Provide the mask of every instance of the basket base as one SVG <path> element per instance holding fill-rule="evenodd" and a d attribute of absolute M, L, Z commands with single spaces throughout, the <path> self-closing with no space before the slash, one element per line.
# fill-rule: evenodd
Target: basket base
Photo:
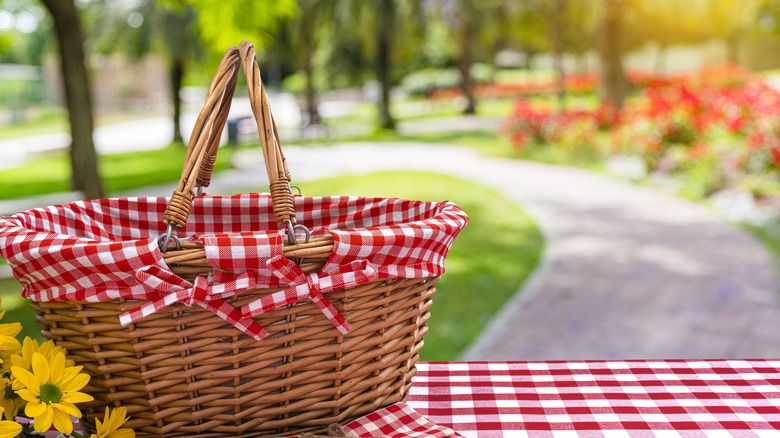
<path fill-rule="evenodd" d="M 309 299 L 259 316 L 254 320 L 267 329 L 270 335 L 259 343 L 205 309 L 175 304 L 125 328 L 120 325 L 117 316 L 145 302 L 120 300 L 96 303 L 78 302 L 31 303 L 43 328 L 42 334 L 68 350 L 68 358 L 83 366 L 92 379 L 84 390 L 95 397 L 95 401 L 83 404 L 86 428 L 104 415 L 105 407 L 125 406 L 131 419 L 124 426 L 136 430 L 137 436 L 274 437 L 321 431 L 332 423 L 344 424 L 390 404 L 406 400 L 418 360 L 437 278 L 379 280 L 350 289 L 329 292 L 324 295 L 352 325 L 352 331 L 343 337 Z M 245 292 L 230 301 L 237 308 L 275 291 L 265 289 Z"/>

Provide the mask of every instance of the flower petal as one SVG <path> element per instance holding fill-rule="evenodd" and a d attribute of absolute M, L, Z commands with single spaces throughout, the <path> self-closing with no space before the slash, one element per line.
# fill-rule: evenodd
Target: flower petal
<path fill-rule="evenodd" d="M 55 407 L 77 418 L 81 418 L 82 414 L 80 410 L 73 404 L 69 402 L 63 402 L 52 405 Z"/>
<path fill-rule="evenodd" d="M 0 350 L 5 351 L 11 351 L 18 350 L 21 346 L 18 340 L 13 337 L 14 336 L 3 334 L 5 333 L 0 332 Z M 2 325 L 0 323 L 0 328 Z"/>
<path fill-rule="evenodd" d="M 42 414 L 33 418 L 34 422 L 34 426 L 35 430 L 42 434 L 51 428 L 54 414 L 54 409 L 47 405 L 45 405 L 45 409 Z"/>
<path fill-rule="evenodd" d="M 61 432 L 67 434 L 65 435 L 70 435 L 73 430 L 73 423 L 71 419 L 70 415 L 61 410 L 57 409 L 53 409 L 53 424 L 56 429 Z"/>
<path fill-rule="evenodd" d="M 67 383 L 80 373 L 83 367 L 81 366 L 70 366 L 65 368 L 60 379 L 63 384 L 59 387 L 67 386 Z"/>
<path fill-rule="evenodd" d="M 19 424 L 12 421 L 0 421 L 0 437 L 15 437 L 22 432 L 22 426 Z"/>
<path fill-rule="evenodd" d="M 82 373 L 78 374 L 68 381 L 64 381 L 62 385 L 59 387 L 63 393 L 68 393 L 77 392 L 89 383 L 90 377 L 89 375 Z"/>
<path fill-rule="evenodd" d="M 57 386 L 62 387 L 60 379 L 64 373 L 65 367 L 65 355 L 62 353 L 54 354 L 49 363 L 50 367 L 51 377 L 51 382 Z"/>
<path fill-rule="evenodd" d="M 36 378 L 38 382 L 38 386 L 41 386 L 45 384 L 50 382 L 50 375 L 51 377 L 49 362 L 45 356 L 40 353 L 34 353 L 31 360 L 32 368 L 32 373 Z"/>
<path fill-rule="evenodd" d="M 114 409 L 113 414 L 111 417 L 111 426 L 114 430 L 118 430 L 123 424 L 129 420 L 127 416 L 127 409 L 123 406 Z"/>
<path fill-rule="evenodd" d="M 16 379 L 16 381 L 32 391 L 37 395 L 39 394 L 41 385 L 33 374 L 29 371 L 21 367 L 17 366 L 12 366 L 11 369 L 12 376 Z"/>
<path fill-rule="evenodd" d="M 28 417 L 33 418 L 42 415 L 47 408 L 46 404 L 39 401 L 34 401 L 28 403 L 25 408 L 25 413 Z"/>
<path fill-rule="evenodd" d="M 111 438 L 134 438 L 136 437 L 135 432 L 134 430 L 130 429 L 122 429 L 115 431 L 111 436 Z"/>
<path fill-rule="evenodd" d="M 15 391 L 20 398 L 28 402 L 38 402 L 40 401 L 39 396 L 32 391 L 26 388 L 22 388 L 24 389 L 17 390 Z"/>
<path fill-rule="evenodd" d="M 0 324 L 0 334 L 9 336 L 14 337 L 21 332 L 22 326 L 20 322 L 13 322 L 11 323 L 6 323 Z"/>
<path fill-rule="evenodd" d="M 80 392 L 70 392 L 64 394 L 62 398 L 62 402 L 74 403 L 79 403 L 93 401 L 94 397 L 88 394 Z"/>

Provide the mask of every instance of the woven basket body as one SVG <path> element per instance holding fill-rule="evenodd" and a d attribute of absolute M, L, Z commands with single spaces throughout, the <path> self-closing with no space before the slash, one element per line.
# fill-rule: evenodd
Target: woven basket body
<path fill-rule="evenodd" d="M 177 304 L 144 319 L 128 328 L 119 325 L 118 315 L 137 306 L 136 302 L 117 300 L 98 303 L 52 302 L 32 304 L 46 335 L 68 350 L 68 356 L 93 377 L 86 390 L 97 399 L 86 405 L 87 425 L 103 415 L 104 406 L 126 406 L 132 419 L 126 424 L 142 435 L 188 436 L 196 433 L 217 436 L 282 436 L 323 428 L 329 424 L 345 422 L 404 399 L 409 390 L 423 336 L 436 278 L 377 281 L 350 289 L 325 294 L 354 327 L 348 335 L 342 336 L 310 301 L 303 301 L 291 307 L 269 312 L 255 319 L 271 333 L 261 343 L 243 334 L 207 310 Z M 257 290 L 242 294 L 230 304 L 240 306 L 269 291 Z"/>
<path fill-rule="evenodd" d="M 0 254 L 8 261 L 37 314 L 45 336 L 54 340 L 92 378 L 86 389 L 96 400 L 80 405 L 87 415 L 81 420 L 87 432 L 108 407 L 126 406 L 130 419 L 126 425 L 142 436 L 282 436 L 321 430 L 333 423 L 344 423 L 407 397 L 425 331 L 435 283 L 443 271 L 443 259 L 468 217 L 453 204 L 374 198 L 340 197 L 309 198 L 290 194 L 288 172 L 250 42 L 228 51 L 211 86 L 189 144 L 182 177 L 171 198 L 127 198 L 86 201 L 36 209 L 0 219 Z M 208 186 L 221 133 L 227 117 L 240 63 L 244 69 L 270 181 L 270 195 L 253 193 L 230 196 L 195 196 L 195 188 Z M 181 239 L 172 238 L 175 229 Z"/>

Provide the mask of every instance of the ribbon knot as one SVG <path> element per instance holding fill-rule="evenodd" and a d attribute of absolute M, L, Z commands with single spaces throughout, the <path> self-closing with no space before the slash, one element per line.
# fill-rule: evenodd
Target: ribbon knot
<path fill-rule="evenodd" d="M 144 286 L 147 292 L 143 298 L 151 301 L 120 316 L 120 324 L 125 326 L 163 309 L 177 302 L 190 307 L 196 304 L 212 312 L 227 322 L 258 341 L 263 339 L 268 333 L 265 329 L 251 319 L 245 318 L 240 311 L 228 303 L 223 299 L 236 294 L 240 290 L 225 291 L 221 293 L 215 293 L 207 278 L 203 277 L 196 277 L 194 284 L 183 279 L 172 272 L 155 265 L 151 265 L 140 269 L 136 272 L 135 276 L 139 283 Z"/>
<path fill-rule="evenodd" d="M 328 319 L 343 335 L 351 331 L 351 326 L 332 304 L 324 297 L 323 293 L 339 289 L 357 286 L 374 280 L 378 278 L 377 270 L 368 262 L 364 260 L 351 262 L 323 275 L 315 273 L 304 274 L 294 262 L 282 256 L 278 256 L 270 259 L 266 264 L 280 280 L 291 287 L 260 298 L 242 307 L 242 315 L 246 318 L 256 317 L 261 314 L 299 301 L 307 298 L 311 299 Z"/>
<path fill-rule="evenodd" d="M 192 287 L 184 288 L 180 289 L 175 292 L 177 301 L 189 307 L 193 306 L 194 304 L 208 301 L 207 280 L 203 277 L 197 277 Z"/>

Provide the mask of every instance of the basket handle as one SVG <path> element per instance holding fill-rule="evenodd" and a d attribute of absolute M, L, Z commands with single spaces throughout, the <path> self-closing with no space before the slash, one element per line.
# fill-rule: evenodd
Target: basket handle
<path fill-rule="evenodd" d="M 163 217 L 163 221 L 170 229 L 181 229 L 186 223 L 195 194 L 194 187 L 205 187 L 209 185 L 221 137 L 229 112 L 238 76 L 239 63 L 243 64 L 244 72 L 246 77 L 252 111 L 256 121 L 269 180 L 274 214 L 278 222 L 287 223 L 289 228 L 295 224 L 295 213 L 289 186 L 290 176 L 285 159 L 280 147 L 278 133 L 270 108 L 265 88 L 262 82 L 253 44 L 248 41 L 242 41 L 239 48 L 233 47 L 229 48 L 221 61 L 217 72 L 209 88 L 204 106 L 197 119 L 187 149 L 181 178 L 171 198 Z"/>

